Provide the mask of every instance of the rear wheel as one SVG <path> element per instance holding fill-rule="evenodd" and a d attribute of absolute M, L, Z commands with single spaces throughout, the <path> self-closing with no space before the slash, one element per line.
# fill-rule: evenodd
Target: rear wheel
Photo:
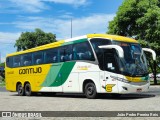
<path fill-rule="evenodd" d="M 84 92 L 86 97 L 90 99 L 93 99 L 97 97 L 97 93 L 96 88 L 94 83 L 90 82 L 86 84 L 85 87 L 85 91 Z"/>
<path fill-rule="evenodd" d="M 23 89 L 22 84 L 18 84 L 17 89 L 18 94 L 19 96 L 23 96 L 24 94 L 24 87 Z"/>
<path fill-rule="evenodd" d="M 31 96 L 32 94 L 31 87 L 29 83 L 28 82 L 25 86 L 25 95 L 27 96 Z"/>

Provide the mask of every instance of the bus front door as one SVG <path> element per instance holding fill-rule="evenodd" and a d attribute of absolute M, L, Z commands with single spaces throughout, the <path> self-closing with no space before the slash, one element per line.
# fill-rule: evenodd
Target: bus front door
<path fill-rule="evenodd" d="M 108 51 L 104 53 L 104 64 L 105 76 L 106 84 L 105 88 L 106 92 L 110 93 L 114 93 L 118 91 L 117 80 L 113 79 L 113 77 L 117 77 L 118 66 L 116 58 L 116 56 L 115 52 L 111 50 L 106 50 Z"/>

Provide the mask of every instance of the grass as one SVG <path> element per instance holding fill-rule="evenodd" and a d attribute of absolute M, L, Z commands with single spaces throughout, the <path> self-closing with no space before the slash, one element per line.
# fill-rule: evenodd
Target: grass
<path fill-rule="evenodd" d="M 1 87 L 5 86 L 5 82 L 4 78 L 0 76 L 0 87 Z"/>
<path fill-rule="evenodd" d="M 4 87 L 5 86 L 5 82 L 3 81 L 1 82 L 0 83 L 0 87 Z"/>

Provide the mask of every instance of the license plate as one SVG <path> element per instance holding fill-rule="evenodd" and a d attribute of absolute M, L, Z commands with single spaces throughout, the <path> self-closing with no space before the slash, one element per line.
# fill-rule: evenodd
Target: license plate
<path fill-rule="evenodd" d="M 137 92 L 142 92 L 142 90 L 143 89 L 139 88 L 138 87 Z"/>

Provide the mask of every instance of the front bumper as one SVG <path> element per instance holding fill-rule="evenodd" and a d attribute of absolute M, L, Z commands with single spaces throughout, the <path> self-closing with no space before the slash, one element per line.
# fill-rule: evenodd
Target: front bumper
<path fill-rule="evenodd" d="M 147 92 L 149 90 L 150 82 L 148 82 L 142 85 L 137 85 L 139 84 L 135 85 L 131 83 L 126 83 L 118 81 L 118 93 L 120 94 L 135 93 Z"/>

